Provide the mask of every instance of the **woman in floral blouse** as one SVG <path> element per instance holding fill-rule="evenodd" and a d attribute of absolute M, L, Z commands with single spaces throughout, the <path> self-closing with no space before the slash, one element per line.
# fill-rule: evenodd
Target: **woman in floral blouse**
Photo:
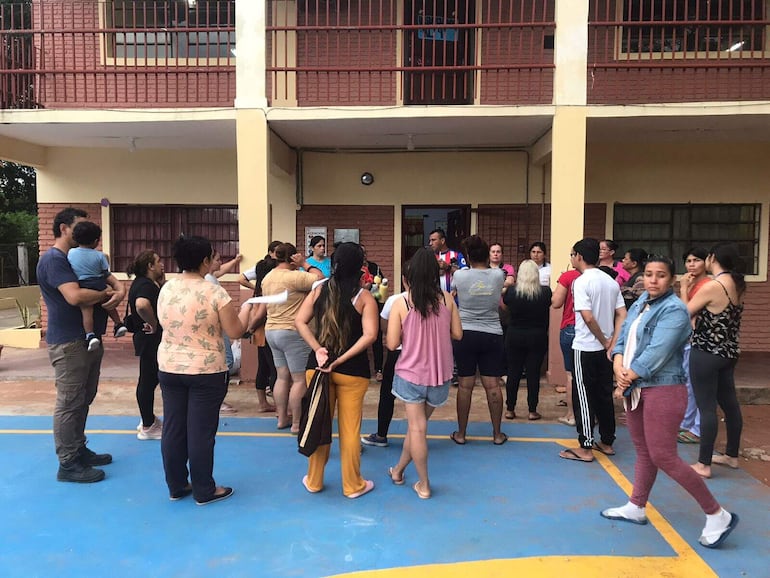
<path fill-rule="evenodd" d="M 174 258 L 182 273 L 164 284 L 158 299 L 158 317 L 164 333 L 158 352 L 159 375 L 164 407 L 164 421 L 161 447 L 165 474 L 171 501 L 178 500 L 192 494 L 199 506 L 227 498 L 233 493 L 233 488 L 216 486 L 213 477 L 213 461 L 215 438 L 218 427 L 220 407 L 227 391 L 227 369 L 223 331 L 232 339 L 240 338 L 245 331 L 248 309 L 244 309 L 239 317 L 231 303 L 231 297 L 222 287 L 208 282 L 203 278 L 209 269 L 213 253 L 211 243 L 203 237 L 180 237 L 173 247 Z"/>

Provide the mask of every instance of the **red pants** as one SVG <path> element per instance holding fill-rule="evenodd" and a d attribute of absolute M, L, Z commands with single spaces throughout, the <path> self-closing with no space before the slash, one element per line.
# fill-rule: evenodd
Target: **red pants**
<path fill-rule="evenodd" d="M 627 411 L 627 422 L 632 441 L 637 453 L 633 491 L 630 501 L 641 508 L 645 506 L 659 469 L 663 471 L 687 491 L 699 504 L 705 513 L 712 514 L 719 509 L 719 505 L 700 476 L 686 463 L 679 457 L 677 449 L 677 433 L 687 405 L 687 391 L 685 385 L 667 385 L 642 388 L 640 403 L 634 411 Z"/>

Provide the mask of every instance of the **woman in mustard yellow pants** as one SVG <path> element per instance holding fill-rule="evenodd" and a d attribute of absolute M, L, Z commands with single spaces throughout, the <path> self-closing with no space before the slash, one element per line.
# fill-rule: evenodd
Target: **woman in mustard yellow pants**
<path fill-rule="evenodd" d="M 370 375 L 367 349 L 377 337 L 378 325 L 378 312 L 377 303 L 369 292 L 362 289 L 360 283 L 363 252 L 359 245 L 354 243 L 342 243 L 332 255 L 332 275 L 327 281 L 309 293 L 297 315 L 295 323 L 299 333 L 312 349 L 307 366 L 309 381 L 317 368 L 330 374 L 329 387 L 330 412 L 337 406 L 343 493 L 348 498 L 358 498 L 374 489 L 374 482 L 363 478 L 360 472 L 360 429 L 364 396 L 369 385 Z M 330 445 L 320 445 L 309 458 L 308 471 L 302 482 L 308 492 L 315 493 L 323 489 L 324 470 L 329 457 Z M 317 334 L 312 331 L 309 324 L 314 317 Z"/>

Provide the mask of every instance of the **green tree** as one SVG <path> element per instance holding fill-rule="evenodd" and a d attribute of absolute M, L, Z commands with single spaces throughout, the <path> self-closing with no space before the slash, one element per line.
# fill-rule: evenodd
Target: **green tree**
<path fill-rule="evenodd" d="M 17 243 L 22 242 L 33 243 L 37 241 L 38 230 L 36 194 L 36 171 L 31 167 L 5 161 L 0 161 L 0 243 Z"/>
<path fill-rule="evenodd" d="M 37 213 L 36 194 L 36 173 L 34 168 L 27 166 L 5 161 L 0 161 L 0 214 L 11 212 L 25 212 L 33 214 Z"/>

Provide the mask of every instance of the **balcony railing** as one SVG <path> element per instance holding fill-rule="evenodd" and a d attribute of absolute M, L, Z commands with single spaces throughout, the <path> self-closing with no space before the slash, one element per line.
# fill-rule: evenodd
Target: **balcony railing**
<path fill-rule="evenodd" d="M 551 104 L 553 89 L 554 0 L 526 0 L 514 2 L 495 0 L 301 0 L 292 1 L 269 0 L 267 4 L 267 46 L 268 98 L 273 106 L 475 104 Z"/>
<path fill-rule="evenodd" d="M 149 107 L 174 107 L 233 106 L 235 94 L 235 0 L 199 0 L 195 2 L 164 0 L 103 0 L 93 1 L 65 0 L 31 0 L 0 5 L 0 108 Z"/>
<path fill-rule="evenodd" d="M 612 104 L 725 101 L 770 100 L 770 51 L 767 16 L 770 4 L 767 0 L 617 0 L 591 0 L 589 20 L 588 99 L 589 103 Z"/>

